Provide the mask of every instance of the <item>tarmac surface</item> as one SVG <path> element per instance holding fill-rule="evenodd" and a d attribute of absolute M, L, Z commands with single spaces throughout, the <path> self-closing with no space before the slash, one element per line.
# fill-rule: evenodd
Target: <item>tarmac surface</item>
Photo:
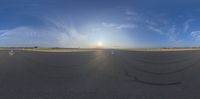
<path fill-rule="evenodd" d="M 56 53 L 21 51 L 0 50 L 0 98 L 7 99 L 57 99 L 200 99 L 200 51 L 174 51 L 166 52 L 168 51 L 160 52 L 136 51 L 110 50 L 100 50 L 85 52 L 76 52 Z"/>

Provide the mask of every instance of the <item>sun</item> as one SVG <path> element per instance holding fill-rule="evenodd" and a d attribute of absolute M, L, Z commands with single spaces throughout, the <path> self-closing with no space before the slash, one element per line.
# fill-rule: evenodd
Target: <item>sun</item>
<path fill-rule="evenodd" d="M 99 41 L 97 44 L 98 47 L 102 47 L 103 45 L 103 43 Z"/>

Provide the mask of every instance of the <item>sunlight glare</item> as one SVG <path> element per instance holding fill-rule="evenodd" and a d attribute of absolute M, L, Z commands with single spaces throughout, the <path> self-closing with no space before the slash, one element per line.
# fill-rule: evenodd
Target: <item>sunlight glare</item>
<path fill-rule="evenodd" d="M 98 42 L 97 44 L 100 48 L 101 46 L 102 48 L 103 44 L 102 42 Z"/>

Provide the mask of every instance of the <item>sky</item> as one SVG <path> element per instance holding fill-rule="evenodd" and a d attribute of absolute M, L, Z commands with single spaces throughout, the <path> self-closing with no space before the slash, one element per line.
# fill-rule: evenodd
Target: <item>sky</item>
<path fill-rule="evenodd" d="M 104 47 L 111 48 L 127 48 L 172 47 L 200 47 L 200 1 L 196 0 L 0 0 L 0 47 L 30 47 L 34 46 L 43 47 L 54 47 L 75 48 L 79 47 L 84 48 L 95 48 L 100 41 Z"/>

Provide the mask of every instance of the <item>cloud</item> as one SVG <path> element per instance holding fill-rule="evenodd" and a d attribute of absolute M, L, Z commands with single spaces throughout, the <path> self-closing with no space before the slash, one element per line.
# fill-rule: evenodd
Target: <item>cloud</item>
<path fill-rule="evenodd" d="M 135 11 L 133 11 L 129 9 L 128 9 L 126 10 L 125 11 L 125 18 L 123 18 L 127 21 L 131 22 L 135 22 L 142 21 L 144 18 L 141 14 Z"/>
<path fill-rule="evenodd" d="M 200 35 L 199 31 L 193 31 L 192 33 L 188 33 L 191 27 L 192 23 L 193 22 L 197 20 L 192 18 L 191 18 L 184 21 L 183 20 L 182 25 L 178 25 L 181 24 L 180 20 L 182 19 L 185 18 L 183 15 L 181 19 L 180 18 L 180 16 L 176 18 L 169 17 L 171 16 L 170 13 L 152 13 L 150 12 L 145 14 L 143 13 L 137 12 L 130 10 L 126 10 L 125 12 L 125 16 L 126 20 L 130 23 L 133 23 L 137 25 L 138 32 L 146 33 L 148 32 L 153 34 L 157 34 L 163 37 L 165 37 L 169 40 L 165 41 L 173 46 L 174 44 L 175 46 L 184 45 L 186 41 L 186 39 L 182 37 L 184 37 L 189 34 L 191 35 L 193 39 L 198 40 L 200 40 Z M 156 38 L 159 39 L 161 38 Z"/>
<path fill-rule="evenodd" d="M 167 29 L 164 29 L 152 26 L 148 26 L 149 29 L 161 35 L 167 36 L 169 40 L 169 41 L 176 42 L 176 37 L 178 33 L 176 31 L 176 27 L 177 26 L 173 25 L 172 26 L 168 28 L 168 31 L 164 31 Z"/>
<path fill-rule="evenodd" d="M 6 32 L 9 30 L 0 30 L 0 39 L 6 35 Z"/>
<path fill-rule="evenodd" d="M 168 37 L 169 35 L 169 40 L 173 42 L 179 42 L 181 41 L 176 39 L 178 38 L 176 37 L 178 33 L 176 32 L 177 28 L 176 30 L 176 25 L 172 25 L 170 29 L 169 30 Z"/>
<path fill-rule="evenodd" d="M 49 26 L 57 35 L 56 37 L 58 38 L 58 42 L 57 40 L 58 45 L 62 46 L 63 47 L 77 47 L 83 45 L 81 46 L 85 46 L 88 43 L 86 42 L 87 40 L 88 35 L 87 34 L 83 34 L 79 33 L 79 32 L 73 24 L 71 19 L 70 21 L 66 19 L 65 21 L 63 18 L 56 19 L 54 18 L 55 19 L 51 18 L 51 19 L 49 18 L 48 20 L 51 24 L 51 26 Z"/>
<path fill-rule="evenodd" d="M 1 34 L 1 39 L 0 37 L 1 40 L 7 38 L 11 39 L 15 37 L 20 37 L 27 36 L 31 34 L 29 33 L 33 31 L 30 29 L 31 28 L 20 26 L 22 27 L 19 27 L 7 30 L 0 30 L 1 31 L 3 31 L 3 34 Z M 21 38 L 17 38 L 19 39 Z"/>
<path fill-rule="evenodd" d="M 34 46 L 53 47 L 78 47 L 81 45 L 83 46 L 87 44 L 86 39 L 87 39 L 87 35 L 84 35 L 80 33 L 79 32 L 74 25 L 70 21 L 61 19 L 51 18 L 47 18 L 45 22 L 46 22 L 46 26 L 45 26 L 42 28 L 34 29 L 31 27 L 25 26 L 21 26 L 14 28 L 13 28 L 6 30 L 0 30 L 0 46 Z"/>
<path fill-rule="evenodd" d="M 0 34 L 1 34 L 8 31 L 9 30 L 0 30 Z"/>
<path fill-rule="evenodd" d="M 0 30 L 0 46 L 21 46 L 28 47 L 32 46 L 51 47 L 71 47 L 69 48 L 76 47 L 92 47 L 95 40 L 91 42 L 93 38 L 98 38 L 97 35 L 102 36 L 108 35 L 115 35 L 111 33 L 118 33 L 117 31 L 112 32 L 114 31 L 112 29 L 118 30 L 127 29 L 131 29 L 136 27 L 136 25 L 132 24 L 121 24 L 105 23 L 107 22 L 102 23 L 100 27 L 91 27 L 87 29 L 91 29 L 89 30 L 96 29 L 93 31 L 101 31 L 99 32 L 91 32 L 82 30 L 81 33 L 73 23 L 72 20 L 70 20 L 62 18 L 45 18 L 46 26 L 43 27 L 38 29 L 26 26 L 21 26 L 14 28 L 13 28 L 6 30 Z M 112 28 L 111 30 L 104 28 Z M 108 34 L 108 30 L 110 33 Z M 102 39 L 105 40 L 105 38 Z"/>
<path fill-rule="evenodd" d="M 17 46 L 24 47 L 38 46 L 47 47 L 78 47 L 81 45 L 82 45 L 86 44 L 84 40 L 85 40 L 85 36 L 80 34 L 76 29 L 76 28 L 72 26 L 68 26 L 60 25 L 57 24 L 57 26 L 53 26 L 53 24 L 51 27 L 39 29 L 33 29 L 32 27 L 22 26 L 11 29 L 5 31 L 0 29 L 1 36 L 0 34 L 0 46 L 13 46 L 19 47 Z M 1 33 L 3 31 L 3 34 Z"/>
<path fill-rule="evenodd" d="M 110 28 L 118 30 L 127 29 L 133 29 L 137 27 L 137 25 L 135 24 L 120 24 L 108 23 L 104 22 L 103 21 L 102 26 L 106 28 Z"/>
<path fill-rule="evenodd" d="M 184 33 L 187 32 L 190 26 L 190 22 L 191 23 L 195 20 L 193 19 L 189 19 L 185 21 L 184 26 L 184 30 L 183 31 Z"/>
<path fill-rule="evenodd" d="M 177 25 L 175 24 L 174 23 L 170 18 L 168 18 L 166 13 L 162 13 L 158 14 L 154 13 L 150 13 L 143 15 L 145 14 L 138 13 L 134 11 L 128 10 L 125 11 L 126 15 L 126 18 L 129 18 L 127 19 L 130 23 L 134 23 L 138 30 L 139 28 L 139 31 L 144 30 L 145 32 L 147 31 L 151 31 L 151 33 L 156 33 L 163 36 L 167 37 L 169 42 L 175 43 L 180 42 L 182 41 L 177 37 L 179 36 L 179 32 L 177 28 Z M 187 27 L 186 25 L 186 31 L 189 27 L 189 23 L 193 21 L 194 20 L 188 20 L 186 23 Z"/>
<path fill-rule="evenodd" d="M 37 46 L 49 46 L 55 42 L 52 41 L 54 41 L 53 39 L 54 35 L 46 32 L 49 32 L 47 31 L 43 32 L 42 30 L 35 30 L 30 27 L 25 26 L 21 26 L 19 27 L 13 28 L 5 31 L 0 37 L 0 45 L 3 46 L 8 46 L 6 47 L 12 46 L 16 47 L 21 46 L 27 47 L 39 45 Z"/>
<path fill-rule="evenodd" d="M 200 39 L 200 31 L 194 31 L 189 34 L 193 37 L 192 38 L 199 41 Z"/>
<path fill-rule="evenodd" d="M 125 11 L 126 16 L 127 15 L 132 16 L 137 16 L 139 14 L 135 12 L 128 9 Z"/>
<path fill-rule="evenodd" d="M 116 24 L 110 23 L 102 22 L 102 24 L 104 27 L 111 28 L 116 27 Z"/>
<path fill-rule="evenodd" d="M 169 41 L 172 42 L 178 42 L 181 40 L 177 40 L 177 36 L 179 33 L 177 31 L 176 25 L 172 23 L 168 22 L 167 23 L 167 19 L 157 19 L 157 21 L 153 20 L 155 21 L 146 20 L 145 22 L 147 23 L 147 28 L 152 31 L 161 35 L 168 37 Z"/>
<path fill-rule="evenodd" d="M 29 38 L 30 32 L 32 32 L 32 30 L 27 27 L 19 27 L 15 28 L 7 30 L 0 30 L 2 34 L 0 36 L 0 42 L 1 46 L 10 45 L 8 44 L 13 44 L 13 46 L 16 45 L 25 44 L 26 42 L 26 45 L 29 41 L 27 40 L 31 40 Z M 23 39 L 27 38 L 26 39 L 26 40 Z"/>
<path fill-rule="evenodd" d="M 119 25 L 115 28 L 122 29 L 132 29 L 137 27 L 137 25 L 133 24 L 121 24 Z"/>
<path fill-rule="evenodd" d="M 149 29 L 153 31 L 162 35 L 165 33 L 159 28 L 154 27 L 154 26 L 151 25 L 147 27 L 149 28 Z"/>

